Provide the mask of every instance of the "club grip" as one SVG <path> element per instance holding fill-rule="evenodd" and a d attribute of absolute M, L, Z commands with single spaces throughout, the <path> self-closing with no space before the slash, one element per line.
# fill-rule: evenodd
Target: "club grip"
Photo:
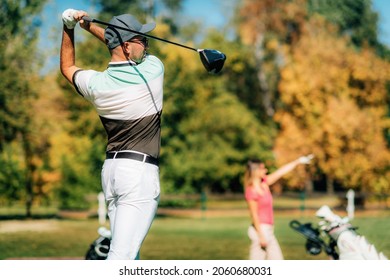
<path fill-rule="evenodd" d="M 83 16 L 82 19 L 87 22 L 93 22 L 93 18 L 92 20 L 91 18 L 87 16 Z"/>

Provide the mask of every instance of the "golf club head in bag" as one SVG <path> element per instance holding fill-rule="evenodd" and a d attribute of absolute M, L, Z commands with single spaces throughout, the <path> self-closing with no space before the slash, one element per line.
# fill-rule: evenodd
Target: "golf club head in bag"
<path fill-rule="evenodd" d="M 99 236 L 90 246 L 86 254 L 85 260 L 104 260 L 107 258 L 111 243 L 111 231 L 104 227 L 100 227 L 98 230 Z"/>
<path fill-rule="evenodd" d="M 90 246 L 90 247 L 87 252 L 85 258 L 87 260 L 104 260 L 107 258 L 110 247 L 111 240 L 109 238 L 103 237 L 98 237 Z"/>
<path fill-rule="evenodd" d="M 221 52 L 217 50 L 209 49 L 199 49 L 198 51 L 202 62 L 207 71 L 214 74 L 218 73 L 222 70 L 224 63 L 226 59 L 226 55 Z"/>

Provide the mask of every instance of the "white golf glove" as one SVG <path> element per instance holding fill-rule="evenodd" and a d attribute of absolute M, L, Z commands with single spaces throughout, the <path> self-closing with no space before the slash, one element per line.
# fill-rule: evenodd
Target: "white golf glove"
<path fill-rule="evenodd" d="M 62 15 L 62 20 L 64 24 L 69 29 L 74 29 L 74 28 L 77 23 L 77 22 L 74 18 L 74 16 L 77 12 L 77 10 L 72 9 L 68 9 L 64 11 Z"/>
<path fill-rule="evenodd" d="M 299 163 L 304 164 L 310 164 L 310 161 L 315 157 L 313 156 L 315 155 L 311 154 L 307 156 L 303 156 L 299 157 Z"/>

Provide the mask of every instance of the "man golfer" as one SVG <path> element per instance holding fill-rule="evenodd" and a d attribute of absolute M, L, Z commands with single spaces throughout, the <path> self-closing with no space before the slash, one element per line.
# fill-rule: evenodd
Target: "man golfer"
<path fill-rule="evenodd" d="M 112 241 L 107 259 L 114 260 L 138 259 L 141 245 L 153 221 L 158 205 L 160 189 L 158 159 L 160 150 L 160 124 L 163 100 L 163 87 L 164 67 L 161 61 L 156 57 L 147 53 L 148 45 L 147 38 L 131 32 L 108 27 L 104 29 L 94 24 L 82 20 L 82 16 L 87 16 L 87 12 L 68 9 L 62 15 L 64 25 L 60 56 L 60 68 L 63 75 L 75 88 L 80 95 L 94 105 L 108 136 L 105 161 L 101 172 L 102 186 L 108 207 L 108 213 L 112 235 Z M 75 63 L 74 29 L 76 23 L 106 44 L 111 55 L 111 59 L 106 70 L 102 72 L 80 69 Z M 152 31 L 155 27 L 155 23 L 141 24 L 134 16 L 127 14 L 112 17 L 110 24 L 145 33 Z"/>

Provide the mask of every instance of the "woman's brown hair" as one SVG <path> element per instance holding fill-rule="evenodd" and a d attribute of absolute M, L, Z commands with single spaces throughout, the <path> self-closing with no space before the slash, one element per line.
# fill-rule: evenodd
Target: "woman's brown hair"
<path fill-rule="evenodd" d="M 261 160 L 257 159 L 252 159 L 247 161 L 246 170 L 244 176 L 244 189 L 251 184 L 253 172 L 254 171 L 259 167 L 259 165 L 263 163 Z"/>

